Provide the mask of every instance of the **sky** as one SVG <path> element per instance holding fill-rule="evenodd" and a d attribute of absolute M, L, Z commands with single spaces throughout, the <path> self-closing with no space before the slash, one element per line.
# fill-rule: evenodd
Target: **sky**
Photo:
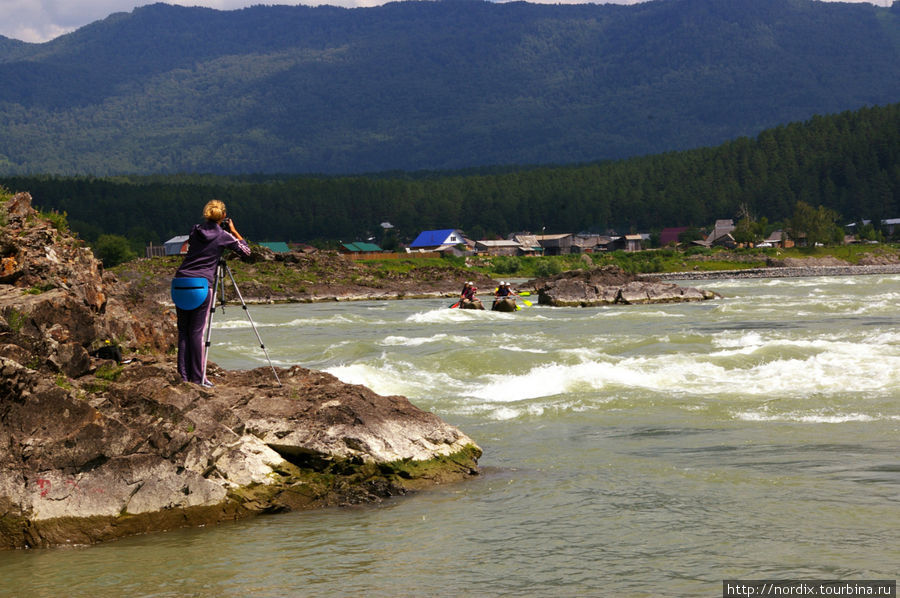
<path fill-rule="evenodd" d="M 47 41 L 118 12 L 129 12 L 140 5 L 153 4 L 155 0 L 0 0 L 0 36 L 36 43 Z M 302 2 L 295 0 L 280 0 L 269 2 L 262 0 L 169 0 L 165 3 L 189 6 L 201 6 L 222 10 L 232 10 L 262 4 L 296 5 L 301 4 L 328 4 L 347 7 L 363 7 L 383 4 L 386 0 L 307 0 Z M 881 6 L 890 6 L 892 0 L 841 0 L 849 2 L 867 2 Z M 642 0 L 606 0 L 597 3 L 635 4 Z M 548 1 L 552 3 L 585 3 L 587 0 L 529 0 L 534 1 Z"/>

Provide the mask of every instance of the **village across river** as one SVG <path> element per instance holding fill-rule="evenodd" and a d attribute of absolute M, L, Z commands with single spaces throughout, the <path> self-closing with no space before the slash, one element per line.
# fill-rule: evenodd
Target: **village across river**
<path fill-rule="evenodd" d="M 400 394 L 462 429 L 483 448 L 481 477 L 368 507 L 299 512 L 200 529 L 153 534 L 76 550 L 8 551 L 0 554 L 0 580 L 21 595 L 283 596 L 288 595 L 581 596 L 718 595 L 724 579 L 895 579 L 900 553 L 895 540 L 900 482 L 896 453 L 900 414 L 900 338 L 897 333 L 900 274 L 859 276 L 711 280 L 701 284 L 723 297 L 696 303 L 569 308 L 532 306 L 511 314 L 451 310 L 447 299 L 250 306 L 251 313 L 275 365 L 297 364 L 331 372 L 346 382 L 363 384 L 382 394 Z M 230 304 L 214 318 L 211 359 L 225 368 L 253 368 L 266 361 L 241 306 Z"/>

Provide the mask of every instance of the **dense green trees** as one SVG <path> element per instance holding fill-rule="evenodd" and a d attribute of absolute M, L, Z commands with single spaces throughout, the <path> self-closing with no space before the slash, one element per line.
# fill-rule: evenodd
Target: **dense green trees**
<path fill-rule="evenodd" d="M 803 201 L 798 201 L 795 207 L 794 212 L 790 220 L 789 233 L 794 240 L 804 239 L 808 246 L 841 244 L 844 234 L 842 228 L 838 223 L 839 215 L 835 211 L 820 205 L 815 208 Z"/>
<path fill-rule="evenodd" d="M 768 219 L 764 217 L 758 220 L 754 220 L 750 215 L 744 215 L 737 223 L 735 229 L 731 234 L 734 239 L 738 244 L 747 245 L 755 245 L 764 239 L 769 231 L 769 226 Z"/>
<path fill-rule="evenodd" d="M 102 234 L 97 239 L 92 245 L 94 253 L 98 259 L 100 259 L 105 267 L 112 267 L 122 263 L 137 258 L 138 254 L 132 250 L 129 240 L 120 235 Z"/>
<path fill-rule="evenodd" d="M 718 147 L 578 166 L 467 173 L 426 172 L 365 177 L 220 177 L 198 176 L 89 178 L 37 177 L 0 177 L 0 186 L 32 192 L 35 205 L 67 213 L 71 227 L 92 242 L 102 234 L 126 235 L 138 249 L 147 242 L 158 243 L 186 231 L 199 218 L 202 205 L 212 197 L 224 200 L 242 233 L 252 240 L 312 241 L 318 239 L 349 241 L 383 237 L 382 222 L 390 222 L 397 239 L 408 242 L 424 229 L 461 228 L 477 239 L 526 230 L 554 232 L 651 231 L 670 226 L 708 227 L 715 219 L 753 215 L 757 236 L 763 217 L 772 223 L 790 221 L 799 202 L 839 214 L 842 223 L 900 217 L 900 103 L 815 118 L 765 131 L 755 139 L 741 138 Z"/>

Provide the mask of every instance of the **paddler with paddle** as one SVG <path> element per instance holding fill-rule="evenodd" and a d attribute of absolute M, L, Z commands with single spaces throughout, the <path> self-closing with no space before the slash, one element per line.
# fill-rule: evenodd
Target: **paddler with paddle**
<path fill-rule="evenodd" d="M 463 287 L 459 296 L 460 300 L 450 306 L 451 309 L 458 308 L 463 299 L 465 298 L 468 290 L 471 284 L 471 281 L 466 281 Z"/>
<path fill-rule="evenodd" d="M 515 298 L 517 295 L 510 287 L 509 282 L 501 281 L 495 291 L 495 298 L 492 307 L 492 311 L 501 311 L 500 304 L 507 304 L 507 308 L 501 310 L 504 311 L 513 311 L 521 309 L 515 302 Z"/>
<path fill-rule="evenodd" d="M 466 282 L 460 296 L 460 301 L 449 307 L 454 308 L 458 307 L 462 309 L 485 309 L 476 296 L 477 292 L 477 287 L 470 281 Z"/>

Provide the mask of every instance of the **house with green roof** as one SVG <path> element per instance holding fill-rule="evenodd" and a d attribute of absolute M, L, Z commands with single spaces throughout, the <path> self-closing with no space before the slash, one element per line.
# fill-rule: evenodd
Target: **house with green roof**
<path fill-rule="evenodd" d="M 380 253 L 384 251 L 376 244 L 365 242 L 353 242 L 351 243 L 341 243 L 341 252 L 351 254 L 376 253 Z"/>
<path fill-rule="evenodd" d="M 290 252 L 290 248 L 286 242 L 260 242 L 259 245 L 267 248 L 276 253 L 285 253 Z"/>

